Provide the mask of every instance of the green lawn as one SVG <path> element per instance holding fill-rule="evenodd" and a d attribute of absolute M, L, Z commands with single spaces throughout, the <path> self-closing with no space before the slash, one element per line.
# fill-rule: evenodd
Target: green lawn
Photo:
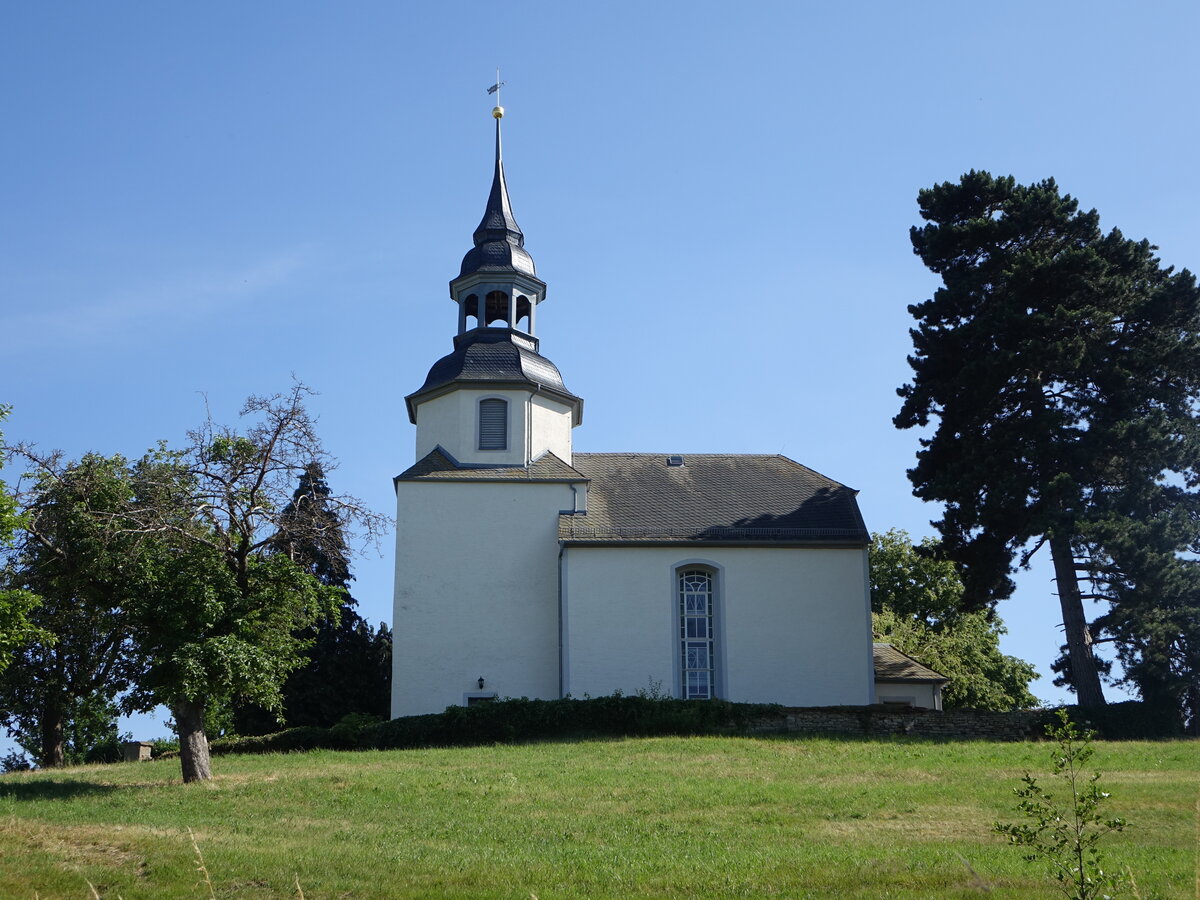
<path fill-rule="evenodd" d="M 994 819 L 1014 819 L 1012 790 L 1023 771 L 1044 772 L 1051 745 L 846 739 L 657 738 L 458 749 L 226 757 L 215 759 L 216 778 L 208 784 L 182 786 L 176 760 L 0 777 L 0 898 L 93 897 L 88 881 L 105 898 L 209 897 L 188 830 L 192 829 L 218 897 L 289 897 L 326 898 L 460 897 L 464 898 L 685 897 L 1041 898 L 1054 895 L 1049 882 L 989 829 Z M 1195 898 L 1200 742 L 1097 742 L 1094 763 L 1112 796 L 1107 812 L 1130 819 L 1134 826 L 1108 843 L 1109 861 L 1132 870 L 1140 898 Z"/>

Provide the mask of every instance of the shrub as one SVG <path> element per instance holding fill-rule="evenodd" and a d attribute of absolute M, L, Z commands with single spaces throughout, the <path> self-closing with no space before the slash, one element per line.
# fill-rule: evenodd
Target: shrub
<path fill-rule="evenodd" d="M 1065 804 L 1056 800 L 1027 772 L 1022 780 L 1024 787 L 1013 789 L 1019 800 L 1016 808 L 1027 818 L 1025 823 L 995 823 L 992 830 L 1007 837 L 1012 844 L 1027 848 L 1026 861 L 1045 861 L 1060 891 L 1071 900 L 1089 900 L 1108 896 L 1107 891 L 1120 886 L 1121 878 L 1103 869 L 1097 842 L 1106 834 L 1123 830 L 1128 824 L 1120 818 L 1106 819 L 1099 814 L 1099 805 L 1110 796 L 1099 788 L 1099 771 L 1087 777 L 1083 770 L 1094 751 L 1091 746 L 1093 732 L 1079 730 L 1064 709 L 1056 713 L 1057 723 L 1046 726 L 1046 735 L 1057 744 L 1051 753 L 1051 776 L 1060 780 L 1069 795 Z"/>

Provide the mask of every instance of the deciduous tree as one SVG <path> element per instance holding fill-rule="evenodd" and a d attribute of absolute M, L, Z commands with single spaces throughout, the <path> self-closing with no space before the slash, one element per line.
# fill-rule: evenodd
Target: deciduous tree
<path fill-rule="evenodd" d="M 965 609 L 963 586 L 953 562 L 942 557 L 937 542 L 929 539 L 914 547 L 906 531 L 894 530 L 872 536 L 870 560 L 872 616 L 875 639 L 885 641 L 950 679 L 943 691 L 944 707 L 1001 710 L 1028 708 L 1038 703 L 1027 685 L 1038 676 L 1030 663 L 1002 653 L 998 642 L 1005 631 L 1002 621 L 984 610 Z"/>
<path fill-rule="evenodd" d="M 40 636 L 37 628 L 31 620 L 31 613 L 41 601 L 29 591 L 11 586 L 10 572 L 0 569 L 0 675 L 10 665 L 18 648 L 27 642 Z M 0 479 L 0 554 L 7 558 L 13 547 L 12 543 L 22 522 L 16 499 L 9 490 L 4 481 Z M 8 454 L 0 431 L 0 466 L 7 459 Z M 10 411 L 9 407 L 0 404 L 0 422 L 4 421 Z"/>
<path fill-rule="evenodd" d="M 337 610 L 339 593 L 285 554 L 276 552 L 293 483 L 313 463 L 328 471 L 332 463 L 322 447 L 303 402 L 310 391 L 298 383 L 287 393 L 249 399 L 241 412 L 253 421 L 244 433 L 207 421 L 190 435 L 190 445 L 184 452 L 147 458 L 138 472 L 141 502 L 134 515 L 135 528 L 155 534 L 164 546 L 159 565 L 134 604 L 136 641 L 148 667 L 128 703 L 142 708 L 162 703 L 172 708 L 179 733 L 184 781 L 202 780 L 212 776 L 203 716 L 211 697 L 253 702 L 271 711 L 280 709 L 282 681 L 303 661 L 304 628 Z M 324 501 L 342 523 L 357 525 L 372 537 L 385 521 L 352 497 L 328 495 Z M 291 533 L 319 541 L 320 521 L 291 519 L 286 526 Z"/>
<path fill-rule="evenodd" d="M 117 696 L 127 689 L 141 670 L 130 640 L 129 599 L 143 578 L 147 559 L 145 537 L 127 529 L 124 514 L 133 500 L 134 490 L 129 468 L 123 457 L 88 454 L 78 461 L 60 465 L 58 456 L 40 457 L 28 452 L 25 458 L 36 465 L 32 488 L 23 494 L 23 528 L 17 553 L 12 557 L 6 575 L 8 584 L 41 598 L 29 617 L 39 632 L 14 648 L 12 667 L 0 675 L 0 710 L 10 733 L 21 735 L 40 767 L 62 766 L 87 750 L 66 739 L 69 734 L 84 735 L 80 728 L 71 731 L 71 722 L 85 711 L 108 710 L 110 724 L 115 717 L 110 707 Z"/>

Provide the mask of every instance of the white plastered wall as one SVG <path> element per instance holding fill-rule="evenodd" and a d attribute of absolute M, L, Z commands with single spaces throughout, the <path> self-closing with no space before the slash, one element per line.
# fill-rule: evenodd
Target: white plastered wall
<path fill-rule="evenodd" d="M 905 683 L 877 682 L 875 686 L 878 703 L 897 702 L 908 702 L 914 707 L 940 710 L 942 706 L 939 686 L 931 683 Z"/>
<path fill-rule="evenodd" d="M 419 403 L 417 408 L 416 459 L 421 459 L 440 445 L 459 462 L 469 464 L 526 465 L 550 450 L 569 464 L 572 450 L 572 414 L 569 406 L 544 394 L 520 389 L 479 390 L 461 388 Z M 508 449 L 502 450 L 478 450 L 478 403 L 484 398 L 504 398 L 508 403 Z"/>
<path fill-rule="evenodd" d="M 871 703 L 873 687 L 871 630 L 863 561 L 866 550 L 850 548 L 606 547 L 571 547 L 565 559 L 565 689 L 575 697 L 607 695 L 618 689 L 627 693 L 658 685 L 678 697 L 678 603 L 674 573 L 678 565 L 708 564 L 717 571 L 717 614 L 718 695 L 731 700 L 805 706 Z"/>
<path fill-rule="evenodd" d="M 530 441 L 530 461 L 535 460 L 546 452 L 551 452 L 570 465 L 572 458 L 572 413 L 570 407 L 543 394 L 535 393 L 529 397 Z"/>
<path fill-rule="evenodd" d="M 397 485 L 396 589 L 394 598 L 392 716 L 439 712 L 450 705 L 461 704 L 465 694 L 478 691 L 477 678 L 485 677 L 485 689 L 501 696 L 559 697 L 557 512 L 571 507 L 572 493 L 569 484 L 523 483 L 440 483 L 400 481 Z"/>

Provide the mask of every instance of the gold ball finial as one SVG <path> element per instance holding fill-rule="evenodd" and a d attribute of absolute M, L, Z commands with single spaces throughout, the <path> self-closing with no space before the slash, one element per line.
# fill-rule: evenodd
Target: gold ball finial
<path fill-rule="evenodd" d="M 496 106 L 492 111 L 493 117 L 498 120 L 504 117 L 504 108 L 501 106 Z"/>

